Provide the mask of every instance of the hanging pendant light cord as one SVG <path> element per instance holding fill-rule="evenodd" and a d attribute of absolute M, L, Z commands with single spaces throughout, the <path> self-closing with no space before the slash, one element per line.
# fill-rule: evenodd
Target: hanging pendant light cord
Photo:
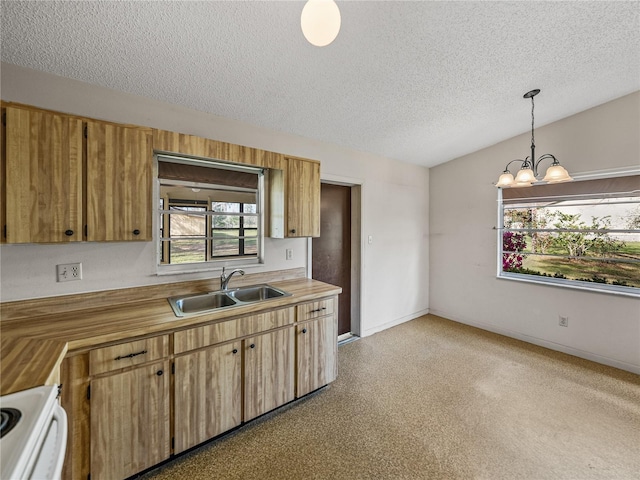
<path fill-rule="evenodd" d="M 531 113 L 532 119 L 532 124 L 531 122 L 532 127 L 531 132 L 531 137 L 532 155 L 535 148 L 534 133 L 534 98 L 533 96 L 531 97 L 532 107 Z M 532 163 L 534 159 L 532 156 Z"/>

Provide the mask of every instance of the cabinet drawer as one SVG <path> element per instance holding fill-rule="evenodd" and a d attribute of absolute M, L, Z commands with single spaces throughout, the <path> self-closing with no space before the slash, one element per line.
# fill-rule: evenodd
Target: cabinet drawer
<path fill-rule="evenodd" d="M 90 375 L 94 375 L 136 365 L 163 358 L 168 356 L 169 339 L 168 335 L 154 337 L 111 346 L 89 351 L 89 367 Z"/>
<path fill-rule="evenodd" d="M 251 315 L 233 320 L 221 322 L 176 332 L 174 334 L 174 353 L 179 354 L 188 351 L 213 345 L 249 335 L 266 331 L 294 323 L 294 308 L 286 308 L 260 314 Z"/>
<path fill-rule="evenodd" d="M 334 299 L 331 298 L 297 306 L 297 321 L 301 322 L 306 320 L 333 314 L 334 312 Z"/>

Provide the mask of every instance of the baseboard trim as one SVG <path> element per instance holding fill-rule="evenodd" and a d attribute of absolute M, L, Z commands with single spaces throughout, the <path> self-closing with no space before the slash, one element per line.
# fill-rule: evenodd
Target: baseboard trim
<path fill-rule="evenodd" d="M 640 366 L 632 364 L 608 357 L 596 354 L 568 346 L 510 330 L 479 322 L 449 318 L 446 313 L 433 309 L 430 313 L 446 319 L 485 330 L 529 343 L 556 351 L 571 355 L 598 363 L 634 373 L 640 375 Z"/>
<path fill-rule="evenodd" d="M 387 329 L 401 324 L 412 320 L 430 313 L 429 309 L 425 309 L 406 316 L 401 317 L 395 320 L 370 328 L 364 329 L 361 333 L 361 337 L 366 337 Z"/>

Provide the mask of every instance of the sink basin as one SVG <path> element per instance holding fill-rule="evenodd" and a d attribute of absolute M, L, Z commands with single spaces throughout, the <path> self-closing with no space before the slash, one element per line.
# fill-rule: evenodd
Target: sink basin
<path fill-rule="evenodd" d="M 230 296 L 241 302 L 245 302 L 250 303 L 285 296 L 289 296 L 290 294 L 266 284 L 264 285 L 258 285 L 246 287 L 241 287 L 228 292 Z"/>
<path fill-rule="evenodd" d="M 195 295 L 183 297 L 175 297 L 169 298 L 169 302 L 177 316 L 183 316 L 186 314 L 207 311 L 237 305 L 236 301 L 228 295 L 222 292 L 214 292 L 212 293 Z"/>
<path fill-rule="evenodd" d="M 223 308 L 227 308 L 249 304 L 286 296 L 291 296 L 291 294 L 266 284 L 249 286 L 237 288 L 232 290 L 173 297 L 167 298 L 176 316 L 181 317 L 191 314 L 202 313 Z"/>

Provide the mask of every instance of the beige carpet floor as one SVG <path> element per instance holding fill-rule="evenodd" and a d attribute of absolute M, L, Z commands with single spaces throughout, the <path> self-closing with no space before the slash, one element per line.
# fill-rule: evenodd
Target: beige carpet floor
<path fill-rule="evenodd" d="M 432 316 L 426 316 L 339 347 L 339 378 L 333 385 L 268 415 L 143 476 L 147 480 L 181 479 L 469 479 L 571 479 L 640 479 L 640 376 L 604 366 Z"/>

